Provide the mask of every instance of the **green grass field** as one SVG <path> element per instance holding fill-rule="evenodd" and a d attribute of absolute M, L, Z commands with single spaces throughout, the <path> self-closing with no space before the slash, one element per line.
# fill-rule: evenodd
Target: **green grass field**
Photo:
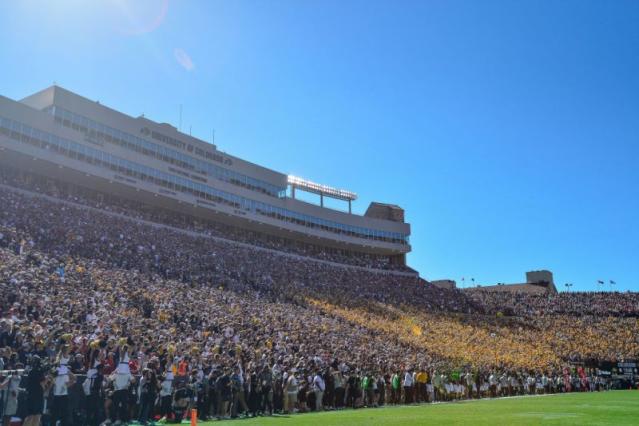
<path fill-rule="evenodd" d="M 360 425 L 364 426 L 385 425 L 512 425 L 639 425 L 639 391 L 614 391 L 602 393 L 561 394 L 535 397 L 525 397 L 413 406 L 404 406 L 373 409 L 350 410 L 286 416 L 263 417 L 230 421 L 198 422 L 198 425 L 243 426 L 271 425 L 276 426 L 309 426 L 313 425 L 328 426 Z"/>

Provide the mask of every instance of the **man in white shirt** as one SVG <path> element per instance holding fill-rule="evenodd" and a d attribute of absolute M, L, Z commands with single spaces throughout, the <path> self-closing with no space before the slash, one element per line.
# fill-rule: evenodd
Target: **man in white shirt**
<path fill-rule="evenodd" d="M 292 413 L 294 410 L 297 402 L 298 386 L 298 381 L 295 375 L 295 369 L 291 369 L 285 382 L 285 387 L 284 391 L 285 401 L 284 411 L 287 413 Z"/>
<path fill-rule="evenodd" d="M 3 414 L 6 424 L 9 424 L 8 419 L 16 415 L 18 408 L 18 402 L 19 386 L 21 381 L 21 377 L 17 372 L 13 372 L 5 381 L 4 383 L 0 384 L 0 390 L 4 389 L 4 394 L 0 393 L 4 398 L 0 402 L 0 409 L 3 409 Z"/>
<path fill-rule="evenodd" d="M 75 379 L 68 367 L 69 360 L 68 347 L 65 346 L 58 357 L 58 367 L 56 371 L 56 376 L 54 381 L 53 394 L 54 395 L 51 413 L 52 417 L 52 424 L 56 424 L 59 419 L 61 426 L 65 426 L 70 425 L 71 419 L 71 415 L 70 406 L 68 398 L 68 388 L 74 383 Z"/>
<path fill-rule="evenodd" d="M 535 394 L 535 385 L 536 379 L 534 375 L 530 374 L 527 378 L 526 381 L 529 394 Z"/>
<path fill-rule="evenodd" d="M 171 413 L 171 398 L 173 394 L 173 373 L 169 367 L 164 374 L 160 388 L 160 416 L 168 418 Z"/>
<path fill-rule="evenodd" d="M 411 404 L 413 401 L 413 392 L 414 378 L 412 373 L 409 369 L 405 372 L 403 384 L 405 404 Z"/>
<path fill-rule="evenodd" d="M 495 372 L 491 372 L 491 373 L 488 380 L 490 388 L 490 397 L 495 398 L 497 395 L 497 387 L 498 381 L 497 376 Z"/>
<path fill-rule="evenodd" d="M 473 398 L 473 389 L 474 379 L 473 375 L 471 371 L 467 371 L 465 375 L 464 374 L 465 386 L 465 394 L 466 398 L 471 399 Z"/>
<path fill-rule="evenodd" d="M 509 381 L 507 373 L 504 372 L 499 378 L 499 383 L 500 395 L 503 396 L 507 396 L 510 394 L 509 389 Z"/>
<path fill-rule="evenodd" d="M 114 422 L 118 420 L 125 423 L 128 422 L 129 410 L 129 387 L 133 381 L 133 377 L 130 372 L 129 361 L 128 347 L 124 346 L 120 353 L 121 354 L 118 365 L 115 371 L 111 376 L 114 386 L 114 390 L 112 398 L 111 420 Z"/>
<path fill-rule="evenodd" d="M 323 399 L 323 396 L 325 388 L 325 383 L 321 375 L 319 369 L 314 376 L 313 381 L 313 387 L 315 395 L 316 401 L 316 411 L 322 411 L 323 407 L 322 403 Z"/>

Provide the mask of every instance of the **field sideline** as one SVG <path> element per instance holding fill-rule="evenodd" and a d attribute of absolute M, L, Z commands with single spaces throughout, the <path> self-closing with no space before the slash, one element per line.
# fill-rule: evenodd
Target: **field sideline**
<path fill-rule="evenodd" d="M 285 416 L 264 417 L 227 421 L 198 422 L 198 426 L 255 426 L 259 425 L 288 426 L 331 426 L 354 425 L 360 426 L 387 425 L 403 426 L 408 425 L 525 425 L 639 425 L 639 391 L 614 391 L 599 393 L 577 393 L 550 395 L 535 397 L 519 397 L 489 400 L 465 401 L 455 403 L 429 404 L 331 412 Z"/>

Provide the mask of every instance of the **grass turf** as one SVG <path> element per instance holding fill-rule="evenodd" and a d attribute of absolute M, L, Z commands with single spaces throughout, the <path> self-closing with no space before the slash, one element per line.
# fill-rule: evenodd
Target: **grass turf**
<path fill-rule="evenodd" d="M 246 419 L 227 421 L 198 422 L 198 426 L 312 426 L 316 425 L 325 426 L 360 425 L 364 426 L 389 425 L 395 426 L 414 425 L 573 425 L 639 425 L 639 391 L 613 391 L 601 393 L 578 393 L 551 395 L 534 397 L 523 397 L 438 404 L 427 404 L 415 406 L 403 406 L 372 409 L 349 410 L 286 416 L 260 417 L 253 419 Z"/>

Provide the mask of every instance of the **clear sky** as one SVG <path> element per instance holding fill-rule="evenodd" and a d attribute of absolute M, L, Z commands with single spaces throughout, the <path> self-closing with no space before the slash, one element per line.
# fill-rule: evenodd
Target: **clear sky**
<path fill-rule="evenodd" d="M 278 170 L 359 193 L 354 211 L 363 213 L 371 200 L 402 205 L 412 226 L 410 264 L 428 279 L 472 277 L 478 283 L 521 282 L 527 269 L 551 269 L 559 286 L 571 281 L 574 290 L 595 289 L 597 279 L 617 281 L 616 289 L 639 291 L 639 59 L 639 0 L 556 1 L 262 0 L 246 1 L 0 0 L 0 94 L 17 99 L 55 83 L 129 114 L 178 124 L 180 103 L 183 107 L 183 131 L 210 141 L 212 129 L 219 149 Z"/>

